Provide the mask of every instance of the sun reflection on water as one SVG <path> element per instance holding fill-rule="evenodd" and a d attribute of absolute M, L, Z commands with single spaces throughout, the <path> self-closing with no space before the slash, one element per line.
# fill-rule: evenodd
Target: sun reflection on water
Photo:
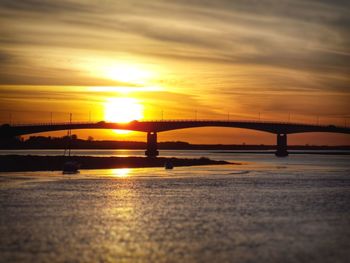
<path fill-rule="evenodd" d="M 111 170 L 111 174 L 113 177 L 124 178 L 130 176 L 131 169 L 129 168 L 120 168 L 116 169 L 111 169 L 110 172 Z"/>

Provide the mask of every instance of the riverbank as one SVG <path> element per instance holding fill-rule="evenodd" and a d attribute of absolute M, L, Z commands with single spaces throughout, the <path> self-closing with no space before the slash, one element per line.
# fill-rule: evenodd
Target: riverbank
<path fill-rule="evenodd" d="M 65 156 L 47 156 L 25 155 L 4 155 L 0 157 L 0 172 L 38 171 L 47 171 L 62 170 L 63 164 L 68 161 L 73 161 L 80 164 L 80 169 L 103 169 L 126 168 L 163 167 L 165 163 L 170 161 L 175 167 L 180 166 L 216 165 L 229 164 L 229 162 L 212 160 L 207 158 L 188 159 L 180 158 L 170 158 L 160 157 L 156 158 L 138 157 L 104 157 L 82 156 L 73 156 L 69 157 Z"/>
<path fill-rule="evenodd" d="M 15 149 L 62 149 L 62 151 L 67 148 L 68 144 L 70 149 L 112 149 L 110 150 L 124 149 L 143 150 L 147 148 L 147 143 L 140 141 L 128 141 L 106 140 L 93 140 L 93 138 L 86 140 L 78 138 L 73 134 L 71 140 L 68 136 L 60 137 L 31 136 L 23 140 L 17 137 L 10 139 L 0 140 L 0 149 L 6 150 Z M 156 147 L 160 150 L 230 150 L 234 151 L 238 150 L 261 151 L 275 150 L 277 145 L 262 145 L 234 144 L 194 144 L 182 141 L 165 141 L 163 142 L 158 142 Z M 323 151 L 337 151 L 350 150 L 350 145 L 339 145 L 335 146 L 319 145 L 288 145 L 288 150 L 297 150 L 302 151 L 306 150 Z"/>
<path fill-rule="evenodd" d="M 294 155 L 304 155 L 308 154 L 315 155 L 350 155 L 350 152 L 348 151 L 325 151 L 319 150 L 321 151 L 289 151 L 289 154 Z M 276 151 L 222 151 L 218 151 L 214 153 L 231 154 L 273 154 L 274 156 L 275 152 Z"/>

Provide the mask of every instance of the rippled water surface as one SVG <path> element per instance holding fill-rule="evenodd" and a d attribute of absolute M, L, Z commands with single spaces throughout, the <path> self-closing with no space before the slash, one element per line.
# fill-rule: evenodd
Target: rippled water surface
<path fill-rule="evenodd" d="M 80 175 L 63 175 L 57 172 L 0 173 L 0 262 L 348 262 L 350 255 L 350 156 L 292 155 L 287 158 L 279 158 L 266 154 L 257 155 L 191 151 L 163 151 L 161 155 L 170 156 L 197 157 L 204 156 L 219 160 L 236 161 L 242 165 L 229 165 L 176 168 L 170 171 L 161 168 L 98 170 L 81 170 Z M 119 153 L 104 151 L 94 155 L 139 155 L 141 151 Z"/>

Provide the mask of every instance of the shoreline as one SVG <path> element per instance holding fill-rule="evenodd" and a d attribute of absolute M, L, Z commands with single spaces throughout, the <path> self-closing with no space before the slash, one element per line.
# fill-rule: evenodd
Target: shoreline
<path fill-rule="evenodd" d="M 310 152 L 303 151 L 299 151 L 295 152 L 292 150 L 287 152 L 289 152 L 289 155 L 304 155 L 308 154 L 315 155 L 350 155 L 350 152 L 345 152 L 333 151 L 335 152 L 329 151 L 321 151 L 323 150 L 315 151 L 308 151 Z M 213 153 L 228 154 L 275 154 L 275 151 L 217 151 Z"/>
<path fill-rule="evenodd" d="M 37 171 L 58 171 L 62 170 L 64 163 L 68 161 L 73 161 L 80 164 L 80 170 L 85 169 L 105 169 L 130 168 L 164 167 L 165 163 L 170 161 L 175 167 L 186 166 L 215 165 L 232 164 L 239 164 L 237 163 L 232 163 L 225 161 L 212 160 L 204 157 L 194 159 L 182 158 L 173 158 L 159 157 L 155 158 L 139 157 L 105 157 L 83 156 L 56 156 L 20 155 L 2 155 L 0 158 L 0 172 L 14 172 Z"/>

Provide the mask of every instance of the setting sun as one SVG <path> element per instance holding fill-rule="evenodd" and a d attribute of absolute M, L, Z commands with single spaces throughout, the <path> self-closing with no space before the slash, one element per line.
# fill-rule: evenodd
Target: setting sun
<path fill-rule="evenodd" d="M 143 107 L 139 102 L 139 101 L 133 98 L 111 98 L 109 99 L 108 99 L 104 106 L 105 108 L 104 119 L 109 122 L 114 122 L 125 123 L 143 118 Z"/>

